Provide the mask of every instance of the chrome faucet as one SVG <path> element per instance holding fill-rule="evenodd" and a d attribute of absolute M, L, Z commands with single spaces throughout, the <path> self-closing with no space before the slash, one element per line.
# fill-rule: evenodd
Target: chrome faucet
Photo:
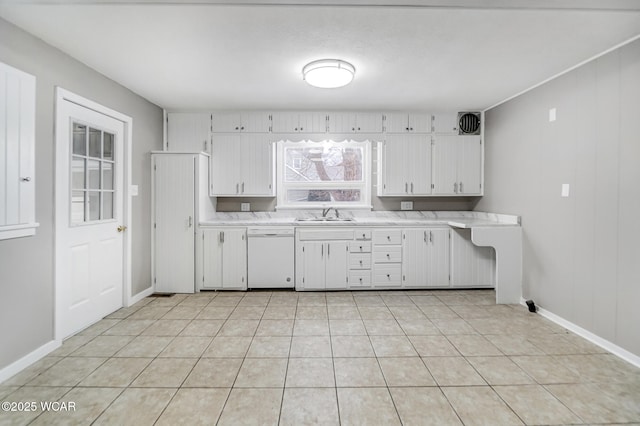
<path fill-rule="evenodd" d="M 338 209 L 334 207 L 328 207 L 330 208 L 323 209 L 322 212 L 322 216 L 323 218 L 327 217 L 327 214 L 332 210 L 334 210 L 335 214 L 336 219 L 337 218 L 341 217 L 339 215 Z"/>

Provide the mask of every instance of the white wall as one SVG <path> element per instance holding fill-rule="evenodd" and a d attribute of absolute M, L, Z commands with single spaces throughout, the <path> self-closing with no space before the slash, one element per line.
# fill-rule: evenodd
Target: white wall
<path fill-rule="evenodd" d="M 544 308 L 640 356 L 640 129 L 640 41 L 635 41 L 529 92 L 487 112 L 485 122 L 485 196 L 474 209 L 522 215 L 524 242 L 524 296 Z M 560 197 L 562 183 L 570 183 L 570 197 Z M 549 108 L 557 108 L 557 121 L 549 122 Z"/>
<path fill-rule="evenodd" d="M 134 295 L 151 286 L 150 267 L 150 151 L 162 149 L 162 113 L 161 109 L 56 49 L 0 18 L 0 61 L 36 76 L 36 220 L 41 224 L 34 237 L 0 241 L 0 369 L 8 365 L 53 339 L 54 297 L 53 276 L 54 248 L 54 100 L 55 86 L 62 87 L 127 115 L 133 118 L 133 183 L 139 185 L 139 196 L 133 199 L 132 248 L 132 287 Z"/>

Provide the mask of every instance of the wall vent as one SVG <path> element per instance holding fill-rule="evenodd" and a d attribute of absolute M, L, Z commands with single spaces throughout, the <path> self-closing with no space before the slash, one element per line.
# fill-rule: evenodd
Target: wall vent
<path fill-rule="evenodd" d="M 458 123 L 459 135 L 480 135 L 481 131 L 481 112 L 458 112 Z"/>

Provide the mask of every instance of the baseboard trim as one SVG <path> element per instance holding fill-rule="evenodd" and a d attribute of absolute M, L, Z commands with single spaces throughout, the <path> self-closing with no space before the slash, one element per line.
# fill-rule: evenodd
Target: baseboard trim
<path fill-rule="evenodd" d="M 151 295 L 154 291 L 153 286 L 129 298 L 127 307 L 131 306 L 141 300 Z"/>
<path fill-rule="evenodd" d="M 621 347 L 575 324 L 551 312 L 537 306 L 537 313 L 544 317 L 578 335 L 611 353 L 640 368 L 640 356 L 634 354 Z M 522 305 L 526 306 L 525 299 L 522 297 L 521 302 Z"/>
<path fill-rule="evenodd" d="M 53 351 L 61 346 L 62 342 L 58 340 L 52 340 L 26 355 L 0 370 L 0 384 L 41 359 Z"/>

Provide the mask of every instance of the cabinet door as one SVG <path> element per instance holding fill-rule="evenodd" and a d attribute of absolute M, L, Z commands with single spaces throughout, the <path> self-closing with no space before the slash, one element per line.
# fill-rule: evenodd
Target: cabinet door
<path fill-rule="evenodd" d="M 458 136 L 448 135 L 437 135 L 434 140 L 433 161 L 433 194 L 453 195 L 457 194 L 458 186 L 457 178 L 458 158 L 458 145 L 457 140 Z"/>
<path fill-rule="evenodd" d="M 300 113 L 298 117 L 298 131 L 302 133 L 325 133 L 327 129 L 327 125 L 326 122 L 327 118 L 326 114 L 322 113 L 310 112 L 306 112 L 304 113 Z"/>
<path fill-rule="evenodd" d="M 299 118 L 298 113 L 292 112 L 278 112 L 272 114 L 272 133 L 295 133 L 299 132 Z"/>
<path fill-rule="evenodd" d="M 212 131 L 215 133 L 220 133 L 237 132 L 241 131 L 241 114 L 238 112 L 221 112 L 212 114 L 211 125 Z"/>
<path fill-rule="evenodd" d="M 396 112 L 392 113 L 385 113 L 385 129 L 387 133 L 405 133 L 409 131 L 408 117 L 406 113 L 400 112 Z"/>
<path fill-rule="evenodd" d="M 240 194 L 241 173 L 240 166 L 242 162 L 241 141 L 240 134 L 215 134 L 212 138 L 211 167 L 210 172 L 211 181 L 210 182 L 212 196 L 234 196 Z"/>
<path fill-rule="evenodd" d="M 221 231 L 216 229 L 202 229 L 202 280 L 201 287 L 205 289 L 219 289 L 223 288 L 223 244 Z"/>
<path fill-rule="evenodd" d="M 270 141 L 269 135 L 261 134 L 248 134 L 241 137 L 241 162 L 234 165 L 241 170 L 240 183 L 240 193 L 245 196 L 275 196 L 273 186 L 274 181 L 273 152 L 273 147 Z"/>
<path fill-rule="evenodd" d="M 404 137 L 399 135 L 387 135 L 387 140 L 383 143 L 378 143 L 378 187 L 377 189 L 378 195 L 385 196 L 406 195 L 408 191 L 408 182 L 406 178 L 407 168 L 405 151 L 406 143 Z"/>
<path fill-rule="evenodd" d="M 325 272 L 325 289 L 346 289 L 348 285 L 348 241 L 332 241 L 326 243 Z"/>
<path fill-rule="evenodd" d="M 225 229 L 220 231 L 222 234 L 222 289 L 235 289 L 244 290 L 248 287 L 246 278 L 247 272 L 247 256 L 246 233 L 245 229 Z"/>
<path fill-rule="evenodd" d="M 408 115 L 408 126 L 409 132 L 420 133 L 431 133 L 432 129 L 432 125 L 431 120 L 432 119 L 431 114 L 427 113 L 412 113 Z"/>
<path fill-rule="evenodd" d="M 318 241 L 312 241 L 310 242 L 304 242 L 302 248 L 303 252 L 302 267 L 302 273 L 303 287 L 305 290 L 312 289 L 325 289 L 325 243 Z"/>
<path fill-rule="evenodd" d="M 425 231 L 429 234 L 427 235 L 428 245 L 427 255 L 424 262 L 427 270 L 427 285 L 431 287 L 448 287 L 450 284 L 450 229 L 433 229 Z"/>
<path fill-rule="evenodd" d="M 434 114 L 433 119 L 433 126 L 435 133 L 441 133 L 458 134 L 457 112 L 451 113 L 438 113 Z"/>
<path fill-rule="evenodd" d="M 208 152 L 209 146 L 211 123 L 211 114 L 207 113 L 168 113 L 167 122 L 167 150 L 177 152 Z"/>
<path fill-rule="evenodd" d="M 451 229 L 451 285 L 454 287 L 495 287 L 495 252 L 493 248 L 489 247 L 478 247 L 471 242 L 470 229 Z"/>
<path fill-rule="evenodd" d="M 356 114 L 347 112 L 341 112 L 337 113 L 330 113 L 328 120 L 328 131 L 331 133 L 338 133 L 342 134 L 347 133 L 354 133 L 356 130 Z"/>
<path fill-rule="evenodd" d="M 431 152 L 431 141 L 429 136 L 423 135 L 407 135 L 405 145 L 405 162 L 408 166 L 407 170 L 408 192 L 411 195 L 429 195 L 432 193 L 431 184 L 431 169 L 432 165 Z"/>
<path fill-rule="evenodd" d="M 269 133 L 271 124 L 270 114 L 266 112 L 242 112 L 241 115 L 241 124 L 240 131 L 247 133 Z"/>
<path fill-rule="evenodd" d="M 156 292 L 171 292 L 190 293 L 194 292 L 195 254 L 194 226 L 195 214 L 195 161 L 193 156 L 187 155 L 172 155 L 160 154 L 153 157 L 154 201 L 154 268 L 155 288 Z"/>
<path fill-rule="evenodd" d="M 458 136 L 458 178 L 459 184 L 458 189 L 460 194 L 481 195 L 481 187 L 482 171 L 481 167 L 482 161 L 482 148 L 480 136 Z"/>
<path fill-rule="evenodd" d="M 427 256 L 428 238 L 428 230 L 424 229 L 412 229 L 403 231 L 402 250 L 402 278 L 404 287 L 424 287 L 429 285 L 427 278 L 428 274 Z"/>
<path fill-rule="evenodd" d="M 356 113 L 356 120 L 355 132 L 362 133 L 382 133 L 383 129 L 383 115 L 380 113 Z"/>

